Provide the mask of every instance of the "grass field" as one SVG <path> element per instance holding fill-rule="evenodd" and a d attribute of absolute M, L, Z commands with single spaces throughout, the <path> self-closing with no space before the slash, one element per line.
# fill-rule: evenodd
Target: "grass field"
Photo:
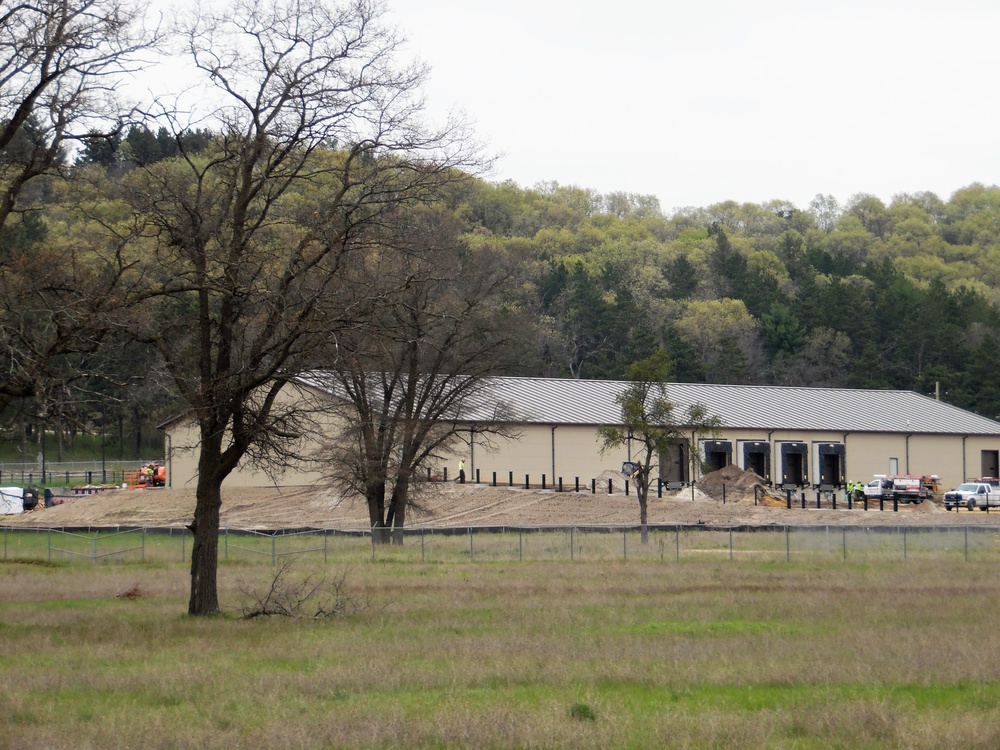
<path fill-rule="evenodd" d="M 1000 746 L 1000 651 L 995 642 L 1000 585 L 996 561 L 951 559 L 865 562 L 767 560 L 501 561 L 426 563 L 388 559 L 347 564 L 303 558 L 288 573 L 294 581 L 312 574 L 346 575 L 343 591 L 368 605 L 337 619 L 238 618 L 247 591 L 265 591 L 274 577 L 270 558 L 231 560 L 220 568 L 221 597 L 230 614 L 206 620 L 185 617 L 188 577 L 183 563 L 85 564 L 7 561 L 0 569 L 0 746 L 15 748 L 289 748 L 628 747 L 725 748 L 995 748 Z"/>

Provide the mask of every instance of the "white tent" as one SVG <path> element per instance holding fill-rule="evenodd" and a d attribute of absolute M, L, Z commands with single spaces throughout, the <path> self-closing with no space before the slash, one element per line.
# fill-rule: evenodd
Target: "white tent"
<path fill-rule="evenodd" d="M 5 515 L 19 514 L 23 512 L 23 489 L 19 487 L 2 487 L 0 490 L 0 514 Z"/>

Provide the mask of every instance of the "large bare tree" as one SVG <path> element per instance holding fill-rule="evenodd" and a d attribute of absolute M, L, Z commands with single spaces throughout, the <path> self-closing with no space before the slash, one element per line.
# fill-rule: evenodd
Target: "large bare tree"
<path fill-rule="evenodd" d="M 393 212 L 382 225 L 378 252 L 369 254 L 361 261 L 371 289 L 378 290 L 378 304 L 369 308 L 360 325 L 337 340 L 339 354 L 328 356 L 327 384 L 345 406 L 338 411 L 344 428 L 327 447 L 333 479 L 365 496 L 375 540 L 400 542 L 407 512 L 420 471 L 447 451 L 461 450 L 462 435 L 468 435 L 470 418 L 481 409 L 485 380 L 506 368 L 518 326 L 505 293 L 512 281 L 517 260 L 497 246 L 470 246 L 461 236 L 462 226 L 454 214 L 442 208 Z M 492 419 L 477 431 L 479 441 L 506 436 L 503 419 Z"/>
<path fill-rule="evenodd" d="M 398 39 L 382 24 L 380 3 L 369 0 L 238 0 L 229 7 L 194 18 L 186 28 L 187 49 L 198 71 L 220 135 L 208 150 L 134 171 L 124 183 L 124 196 L 148 222 L 148 233 L 136 243 L 133 296 L 137 306 L 129 324 L 135 338 L 158 350 L 200 436 L 189 607 L 192 616 L 218 612 L 217 583 L 218 537 L 222 482 L 240 463 L 287 459 L 301 433 L 293 412 L 283 407 L 280 392 L 326 340 L 351 327 L 375 298 L 364 289 L 349 288 L 353 259 L 375 251 L 371 242 L 386 212 L 401 204 L 428 200 L 466 156 L 456 129 L 427 133 L 420 120 L 419 87 L 426 73 L 422 66 L 398 66 Z"/>

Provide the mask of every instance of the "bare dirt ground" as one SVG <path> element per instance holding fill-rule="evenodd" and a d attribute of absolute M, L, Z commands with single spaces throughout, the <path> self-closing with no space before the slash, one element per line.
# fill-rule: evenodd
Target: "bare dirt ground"
<path fill-rule="evenodd" d="M 730 467 L 702 478 L 695 487 L 648 498 L 649 524 L 700 524 L 712 526 L 827 525 L 909 525 L 1000 524 L 1000 514 L 977 511 L 947 512 L 939 503 L 901 504 L 895 514 L 887 502 L 883 513 L 874 502 L 870 510 L 848 509 L 840 492 L 835 510 L 827 497 L 817 509 L 815 491 L 806 491 L 806 509 L 801 508 L 801 494 L 793 495 L 793 509 L 787 509 L 784 495 L 766 492 L 758 476 Z M 636 525 L 639 520 L 639 507 L 633 488 L 625 495 L 625 477 L 610 470 L 597 479 L 597 493 L 591 494 L 589 483 L 581 492 L 500 487 L 478 484 L 433 483 L 420 485 L 414 507 L 408 510 L 407 525 L 413 527 L 609 525 Z M 259 487 L 224 489 L 221 519 L 223 527 L 260 530 L 297 528 L 364 529 L 370 525 L 364 499 L 321 487 Z M 191 521 L 195 505 L 194 489 L 109 490 L 98 494 L 67 496 L 63 504 L 0 518 L 0 525 L 60 528 L 136 526 L 155 527 L 183 527 Z M 758 485 L 758 505 L 754 500 L 754 485 Z M 608 495 L 608 479 L 612 480 L 613 493 Z"/>

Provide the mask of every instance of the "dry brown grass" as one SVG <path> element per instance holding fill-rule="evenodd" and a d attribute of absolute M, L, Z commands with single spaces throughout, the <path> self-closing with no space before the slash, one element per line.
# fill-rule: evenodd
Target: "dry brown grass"
<path fill-rule="evenodd" d="M 993 646 L 998 585 L 993 563 L 891 563 L 873 567 L 703 562 L 549 563 L 362 564 L 347 570 L 346 584 L 375 605 L 357 615 L 332 621 L 201 619 L 183 617 L 188 572 L 181 566 L 79 567 L 0 565 L 0 738 L 9 747 L 269 747 L 502 747 L 993 748 L 1000 744 L 1000 650 Z M 270 565 L 231 565 L 221 568 L 222 599 L 237 611 L 240 588 L 270 580 Z M 587 706 L 594 720 L 574 718 L 574 706 Z M 136 600 L 118 595 L 133 589 L 143 592 Z"/>

